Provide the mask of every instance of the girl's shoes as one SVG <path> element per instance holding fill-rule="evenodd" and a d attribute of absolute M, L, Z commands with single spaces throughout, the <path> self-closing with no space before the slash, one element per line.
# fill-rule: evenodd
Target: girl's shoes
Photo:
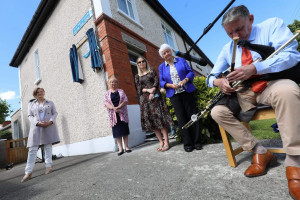
<path fill-rule="evenodd" d="M 45 173 L 46 174 L 48 174 L 52 172 L 52 168 L 51 167 L 47 167 Z"/>
<path fill-rule="evenodd" d="M 169 150 L 169 146 L 166 146 L 162 147 L 161 151 L 163 152 Z"/>
<path fill-rule="evenodd" d="M 120 152 L 119 151 L 117 155 L 120 156 L 124 153 L 124 150 Z"/>
<path fill-rule="evenodd" d="M 26 175 L 22 178 L 21 183 L 25 182 L 31 179 L 32 173 L 27 173 L 29 174 L 24 174 Z"/>

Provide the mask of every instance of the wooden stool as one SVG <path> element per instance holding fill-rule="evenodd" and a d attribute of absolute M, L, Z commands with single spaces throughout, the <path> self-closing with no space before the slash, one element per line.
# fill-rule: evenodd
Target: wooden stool
<path fill-rule="evenodd" d="M 236 167 L 237 165 L 235 156 L 243 152 L 242 146 L 235 149 L 232 148 L 231 142 L 229 136 L 229 135 L 219 124 L 219 127 L 221 134 L 226 153 L 228 158 L 229 164 L 232 167 Z M 275 118 L 275 113 L 271 106 L 263 106 L 261 107 L 259 107 L 252 119 L 251 121 L 256 120 L 272 119 Z M 285 153 L 283 149 L 281 148 L 269 148 L 267 149 L 274 153 Z M 249 124 L 245 122 L 240 122 L 242 123 L 251 131 L 250 125 Z"/>

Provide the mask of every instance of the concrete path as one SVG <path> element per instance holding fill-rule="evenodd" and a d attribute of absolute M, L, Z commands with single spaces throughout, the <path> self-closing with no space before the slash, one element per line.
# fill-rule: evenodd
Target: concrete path
<path fill-rule="evenodd" d="M 182 144 L 178 144 L 172 139 L 172 148 L 166 152 L 157 152 L 158 142 L 149 142 L 133 149 L 133 153 L 126 153 L 119 157 L 116 153 L 106 153 L 69 157 L 54 160 L 53 173 L 44 176 L 44 164 L 37 163 L 34 170 L 33 177 L 29 182 L 19 183 L 24 173 L 25 164 L 20 164 L 9 170 L 0 170 L 0 200 L 6 200 L 31 199 L 35 200 L 54 199 L 62 200 L 77 199 L 125 200 L 130 199 L 155 199 L 166 200 L 175 199 L 182 200 L 199 199 L 204 200 L 217 199 L 256 200 L 260 199 L 275 200 L 291 199 L 289 195 L 283 162 L 285 155 L 276 153 L 280 164 L 268 171 L 267 175 L 255 178 L 247 178 L 243 175 L 244 171 L 251 163 L 251 153 L 244 152 L 237 157 L 238 167 L 234 168 L 229 167 L 224 148 L 222 143 L 218 144 L 205 145 L 203 150 L 186 153 L 183 149 Z"/>

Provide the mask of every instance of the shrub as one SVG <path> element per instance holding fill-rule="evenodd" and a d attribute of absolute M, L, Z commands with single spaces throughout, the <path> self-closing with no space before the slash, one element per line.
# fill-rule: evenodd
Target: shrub
<path fill-rule="evenodd" d="M 197 107 L 199 111 L 200 111 L 204 110 L 208 102 L 219 92 L 219 88 L 211 88 L 207 87 L 206 82 L 205 84 L 206 77 L 195 77 L 193 82 L 196 88 L 195 96 L 197 101 Z M 204 144 L 217 142 L 221 140 L 221 136 L 220 134 L 218 125 L 212 118 L 209 111 L 204 117 L 199 120 L 199 124 L 202 136 L 202 141 Z"/>
<path fill-rule="evenodd" d="M 12 138 L 12 132 L 7 130 L 3 131 L 0 131 L 0 139 L 4 139 L 11 140 Z"/>
<path fill-rule="evenodd" d="M 221 140 L 221 138 L 218 126 L 216 122 L 211 118 L 210 113 L 209 111 L 204 117 L 199 120 L 199 124 L 202 136 L 202 143 L 205 144 L 217 142 Z M 193 82 L 196 88 L 195 95 L 198 111 L 203 111 L 206 106 L 208 102 L 219 90 L 218 88 L 209 88 L 205 83 L 205 77 L 195 77 Z M 177 127 L 178 124 L 174 109 L 171 103 L 169 98 L 165 98 L 165 95 L 163 95 L 166 101 L 166 103 L 172 117 L 176 127 Z M 179 128 L 176 129 L 177 141 L 181 141 L 181 137 L 180 135 Z"/>

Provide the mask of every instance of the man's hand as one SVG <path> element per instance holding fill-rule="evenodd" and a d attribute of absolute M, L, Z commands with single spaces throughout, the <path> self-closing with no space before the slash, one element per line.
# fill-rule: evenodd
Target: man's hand
<path fill-rule="evenodd" d="M 230 82 L 232 82 L 242 80 L 242 81 L 245 80 L 249 79 L 251 76 L 256 74 L 257 72 L 257 71 L 254 65 L 252 64 L 248 65 L 246 65 L 238 68 L 236 69 L 228 75 L 227 75 L 226 79 Z"/>
<path fill-rule="evenodd" d="M 223 93 L 229 95 L 231 95 L 232 92 L 235 92 L 235 89 L 231 87 L 228 80 L 224 78 L 219 78 L 221 79 L 215 79 L 214 81 L 214 85 L 220 88 Z"/>

